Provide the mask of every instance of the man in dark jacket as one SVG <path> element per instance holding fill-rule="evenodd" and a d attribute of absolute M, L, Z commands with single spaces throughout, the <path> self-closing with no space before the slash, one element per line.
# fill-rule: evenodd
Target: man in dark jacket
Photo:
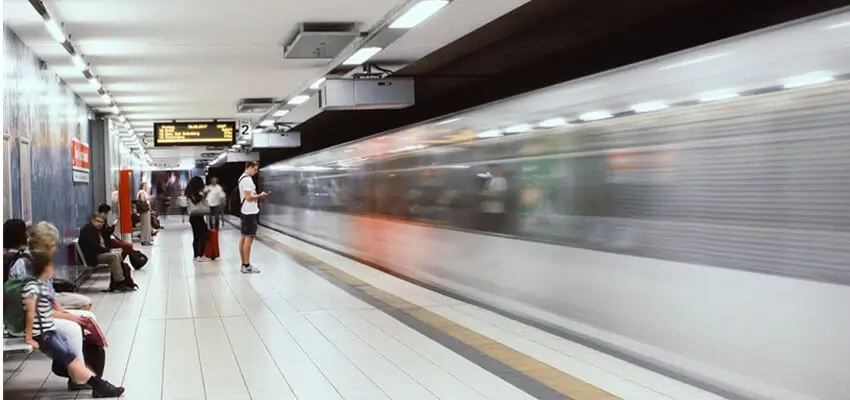
<path fill-rule="evenodd" d="M 90 266 L 95 266 L 99 264 L 107 264 L 111 271 L 111 276 L 110 291 L 125 291 L 134 290 L 135 286 L 130 276 L 126 276 L 122 264 L 121 249 L 111 249 L 106 246 L 101 231 L 106 221 L 106 216 L 101 213 L 95 213 L 90 222 L 83 227 L 80 232 L 79 243 L 85 259 L 86 264 Z"/>

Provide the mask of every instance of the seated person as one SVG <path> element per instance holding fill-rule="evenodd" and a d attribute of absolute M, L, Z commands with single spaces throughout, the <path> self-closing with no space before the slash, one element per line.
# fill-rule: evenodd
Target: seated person
<path fill-rule="evenodd" d="M 72 382 L 79 385 L 85 384 L 91 386 L 93 398 L 120 397 L 126 389 L 114 385 L 95 375 L 72 350 L 67 339 L 58 332 L 54 320 L 54 302 L 47 281 L 53 274 L 52 255 L 44 252 L 33 252 L 32 269 L 37 278 L 26 283 L 21 291 L 22 301 L 25 312 L 25 341 L 35 350 L 39 350 L 50 358 L 61 363 L 67 368 Z"/>
<path fill-rule="evenodd" d="M 5 257 L 14 259 L 10 266 L 9 271 L 4 271 L 4 283 L 7 278 L 20 279 L 27 276 L 32 276 L 30 269 L 30 251 L 43 251 L 51 254 L 55 252 L 59 236 L 58 230 L 51 224 L 47 222 L 41 222 L 35 225 L 28 234 L 24 221 L 12 219 L 4 223 L 4 245 L 15 246 L 9 248 L 8 253 Z M 80 294 L 62 292 L 54 296 L 62 308 L 76 310 L 90 310 L 93 306 L 90 298 Z M 53 291 L 52 278 L 50 284 Z"/>
<path fill-rule="evenodd" d="M 55 293 L 52 284 L 52 278 L 48 276 L 44 279 L 49 296 L 53 299 L 54 324 L 57 333 L 65 338 L 73 353 L 84 362 L 83 343 L 84 336 L 80 324 L 82 319 L 86 318 L 96 321 L 95 315 L 91 312 L 92 302 L 88 297 L 74 293 Z M 19 251 L 25 252 L 25 256 L 19 258 L 13 263 L 9 273 L 8 279 L 24 279 L 30 277 L 34 278 L 32 251 L 51 254 L 55 251 L 59 236 L 58 230 L 51 224 L 46 222 L 40 222 L 33 227 L 29 235 L 30 248 L 19 246 Z M 10 245 L 23 243 L 20 238 L 27 235 L 25 223 L 20 220 L 11 220 L 4 224 L 4 240 Z M 86 385 L 80 385 L 69 379 L 68 384 L 69 390 L 82 390 Z M 7 332 L 11 337 L 23 337 L 25 332 Z M 21 226 L 25 227 L 23 231 L 19 231 Z"/>
<path fill-rule="evenodd" d="M 134 250 L 132 243 L 120 240 L 114 234 L 117 225 L 109 225 L 108 218 L 101 230 L 101 234 L 107 247 L 111 249 L 116 249 L 120 248 L 122 251 L 122 260 L 126 257 L 128 253 Z M 106 204 L 101 204 L 98 208 L 98 212 L 106 216 L 110 215 L 111 207 Z"/>
<path fill-rule="evenodd" d="M 138 288 L 133 281 L 131 276 L 125 276 L 125 272 L 122 264 L 121 249 L 111 249 L 106 246 L 101 231 L 106 221 L 106 215 L 99 213 L 95 213 L 92 217 L 89 223 L 84 226 L 80 231 L 79 243 L 87 265 L 92 266 L 100 264 L 107 264 L 111 272 L 110 291 L 131 291 Z"/>

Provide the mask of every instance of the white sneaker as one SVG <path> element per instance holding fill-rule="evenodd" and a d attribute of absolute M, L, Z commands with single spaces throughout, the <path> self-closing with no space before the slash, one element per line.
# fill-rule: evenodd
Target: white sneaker
<path fill-rule="evenodd" d="M 241 268 L 241 272 L 244 273 L 248 274 L 255 273 L 259 273 L 262 271 L 261 270 L 251 265 L 247 265 L 249 266 L 242 266 Z"/>
<path fill-rule="evenodd" d="M 195 258 L 195 261 L 200 262 L 208 262 L 212 260 L 202 256 L 200 257 Z"/>

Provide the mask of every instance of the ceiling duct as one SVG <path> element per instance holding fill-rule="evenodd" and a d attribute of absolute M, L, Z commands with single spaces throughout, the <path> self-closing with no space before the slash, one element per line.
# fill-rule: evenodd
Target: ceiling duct
<path fill-rule="evenodd" d="M 247 98 L 243 99 L 240 99 L 236 106 L 237 114 L 264 114 L 279 103 L 279 99 L 269 98 Z"/>
<path fill-rule="evenodd" d="M 283 48 L 283 59 L 320 59 L 331 60 L 341 53 L 350 44 L 356 39 L 361 36 L 356 23 L 300 23 L 295 34 Z"/>

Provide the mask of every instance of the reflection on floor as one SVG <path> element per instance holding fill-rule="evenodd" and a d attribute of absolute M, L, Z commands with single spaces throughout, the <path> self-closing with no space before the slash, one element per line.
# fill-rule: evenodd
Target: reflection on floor
<path fill-rule="evenodd" d="M 255 399 L 345 400 L 410 399 L 532 399 L 533 391 L 513 385 L 452 350 L 302 265 L 286 254 L 263 243 L 255 243 L 253 260 L 264 272 L 256 275 L 241 275 L 236 244 L 238 232 L 230 226 L 221 231 L 222 260 L 198 265 L 191 260 L 191 234 L 188 226 L 172 216 L 149 252 L 151 263 L 134 275 L 142 289 L 132 294 L 101 293 L 109 278 L 100 275 L 86 284 L 100 322 L 109 339 L 106 378 L 127 386 L 126 399 Z M 390 293 L 446 319 L 607 392 L 611 398 L 710 400 L 718 397 L 504 317 L 424 289 L 335 255 L 266 230 L 264 234 L 291 248 L 308 253 L 374 287 Z M 11 357 L 4 360 L 4 398 L 35 399 L 89 398 L 90 392 L 72 393 L 65 390 L 66 381 L 51 374 L 49 360 L 37 352 L 27 357 Z"/>

